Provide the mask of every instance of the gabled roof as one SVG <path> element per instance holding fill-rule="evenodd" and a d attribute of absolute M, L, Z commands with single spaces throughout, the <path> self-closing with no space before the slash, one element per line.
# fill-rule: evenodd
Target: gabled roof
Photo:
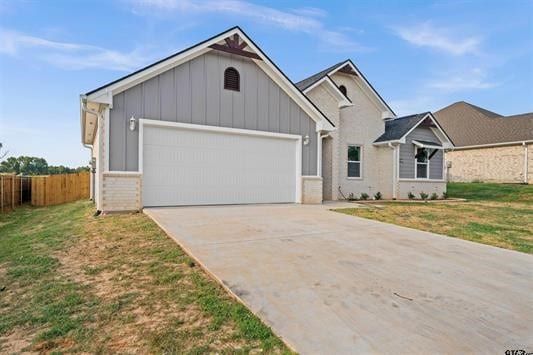
<path fill-rule="evenodd" d="M 390 107 L 370 83 L 353 62 L 349 59 L 347 59 L 321 71 L 311 76 L 296 83 L 296 86 L 302 91 L 304 91 L 311 86 L 324 78 L 324 77 L 333 75 L 336 72 L 346 67 L 349 67 L 360 78 L 370 91 L 383 106 L 394 115 L 395 115 L 394 111 Z"/>
<path fill-rule="evenodd" d="M 393 141 L 397 141 L 401 139 L 410 131 L 422 121 L 430 112 L 425 112 L 423 113 L 415 114 L 387 120 L 385 122 L 385 132 L 379 137 L 373 142 L 375 143 Z"/>
<path fill-rule="evenodd" d="M 339 66 L 345 62 L 346 61 L 343 61 L 329 67 L 307 78 L 300 81 L 295 84 L 301 91 L 303 91 L 325 77 L 332 71 L 339 67 Z"/>
<path fill-rule="evenodd" d="M 260 68 L 296 102 L 311 118 L 317 122 L 317 128 L 324 130 L 329 131 L 334 129 L 334 125 L 316 105 L 308 99 L 265 53 L 237 26 L 235 26 L 206 40 L 145 67 L 102 86 L 96 89 L 92 90 L 81 96 L 82 107 L 84 102 L 91 101 L 106 104 L 112 104 L 112 96 L 176 66 L 193 58 L 213 50 L 214 46 L 221 47 L 220 43 L 224 43 L 231 36 L 238 35 L 246 44 L 250 56 Z M 82 127 L 82 142 L 85 128 L 85 114 L 82 109 L 81 115 Z"/>
<path fill-rule="evenodd" d="M 439 123 L 453 140 L 457 147 L 498 144 L 533 140 L 533 113 L 528 113 L 510 116 L 506 117 L 466 102 L 461 101 L 450 105 L 434 113 L 434 115 Z"/>

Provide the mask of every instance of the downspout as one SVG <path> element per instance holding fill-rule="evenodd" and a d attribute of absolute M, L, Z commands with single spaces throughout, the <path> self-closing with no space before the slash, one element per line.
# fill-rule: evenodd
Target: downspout
<path fill-rule="evenodd" d="M 393 199 L 397 199 L 397 184 L 396 180 L 397 172 L 397 151 L 396 146 L 395 146 L 390 142 L 388 142 L 388 144 L 389 148 L 393 149 L 393 162 L 392 191 L 392 195 Z"/>
<path fill-rule="evenodd" d="M 95 176 L 96 170 L 95 172 L 95 167 L 92 166 L 93 150 L 93 145 L 90 145 L 83 142 L 84 138 L 83 136 L 82 138 L 82 144 L 85 148 L 90 149 L 91 164 L 92 184 L 92 194 L 91 199 L 94 203 L 95 201 Z M 82 102 L 81 109 L 82 107 L 82 112 L 90 113 L 96 116 L 97 118 L 97 122 L 99 122 L 101 118 L 102 114 L 100 112 L 94 111 L 88 108 L 87 108 L 86 104 L 87 102 L 86 97 L 81 96 Z M 82 121 L 83 133 L 85 132 L 85 125 Z"/>
<path fill-rule="evenodd" d="M 527 177 L 528 179 L 527 172 L 528 167 L 527 164 L 528 156 L 527 156 L 529 152 L 528 153 L 528 148 L 526 143 L 525 141 L 521 143 L 524 147 L 524 184 L 527 184 L 528 182 Z"/>

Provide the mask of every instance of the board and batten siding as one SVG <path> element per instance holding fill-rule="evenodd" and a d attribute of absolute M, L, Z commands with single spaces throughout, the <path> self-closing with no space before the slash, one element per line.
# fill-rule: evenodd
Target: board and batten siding
<path fill-rule="evenodd" d="M 415 145 L 411 142 L 414 140 L 420 140 L 434 142 L 441 145 L 439 140 L 429 128 L 417 127 L 406 137 L 406 143 L 400 145 L 400 153 L 399 174 L 400 179 L 415 179 Z M 430 160 L 429 167 L 430 170 L 429 175 L 430 179 L 436 179 L 438 180 L 443 179 L 443 151 L 439 149 Z"/>
<path fill-rule="evenodd" d="M 135 86 L 113 97 L 113 107 L 110 111 L 110 171 L 138 171 L 138 152 L 139 130 L 129 131 L 129 117 L 143 118 L 176 122 L 294 134 L 309 136 L 310 143 L 302 148 L 302 175 L 317 175 L 317 138 L 314 121 L 260 68 L 248 58 L 211 51 Z M 241 83 L 240 92 L 223 89 L 223 73 L 227 67 L 233 67 L 239 71 Z"/>

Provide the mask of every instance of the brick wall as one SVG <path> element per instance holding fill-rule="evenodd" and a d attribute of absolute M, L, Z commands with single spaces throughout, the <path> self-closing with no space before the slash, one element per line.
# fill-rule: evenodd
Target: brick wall
<path fill-rule="evenodd" d="M 302 204 L 318 204 L 322 203 L 322 194 L 323 182 L 321 177 L 313 176 L 303 176 L 302 179 Z"/>
<path fill-rule="evenodd" d="M 103 174 L 102 207 L 103 212 L 132 211 L 137 211 L 142 208 L 141 195 L 141 173 L 115 172 L 106 172 Z"/>
<path fill-rule="evenodd" d="M 433 193 L 437 193 L 438 197 L 441 198 L 444 191 L 446 191 L 446 182 L 420 181 L 403 181 L 399 180 L 398 183 L 398 199 L 408 199 L 409 192 L 415 195 L 418 200 L 421 192 L 428 194 L 428 198 Z"/>
<path fill-rule="evenodd" d="M 512 146 L 490 147 L 485 148 L 457 150 L 446 153 L 446 161 L 451 163 L 452 167 L 448 169 L 448 175 L 449 181 L 462 182 L 480 181 L 508 183 L 524 183 L 524 159 L 525 149 L 523 145 L 514 145 Z M 529 145 L 528 162 L 528 179 L 530 183 L 533 181 L 533 145 Z"/>

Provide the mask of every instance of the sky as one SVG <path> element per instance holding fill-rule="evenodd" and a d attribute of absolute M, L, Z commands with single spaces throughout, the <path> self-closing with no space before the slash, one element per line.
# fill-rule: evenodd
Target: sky
<path fill-rule="evenodd" d="M 344 59 L 351 58 L 380 94 L 398 115 L 437 110 L 454 102 L 463 100 L 504 115 L 509 115 L 533 111 L 533 0 L 472 1 L 464 0 L 432 1 L 273 1 L 209 0 L 198 2 L 190 0 L 116 0 L 94 1 L 72 0 L 0 0 L 0 141 L 9 152 L 8 156 L 29 155 L 43 157 L 52 165 L 87 166 L 89 151 L 80 144 L 79 95 L 232 27 L 238 24 L 294 82 L 298 81 Z"/>

